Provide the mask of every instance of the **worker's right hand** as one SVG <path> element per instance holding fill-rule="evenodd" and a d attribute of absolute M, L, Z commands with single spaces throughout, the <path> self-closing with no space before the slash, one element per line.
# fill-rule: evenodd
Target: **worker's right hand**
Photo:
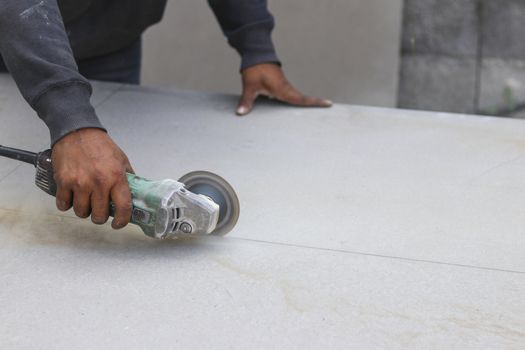
<path fill-rule="evenodd" d="M 75 213 L 78 217 L 85 218 L 91 216 L 92 223 L 99 224 L 105 224 L 109 217 L 109 205 L 111 200 L 115 205 L 115 214 L 111 225 L 115 229 L 120 229 L 129 223 L 132 213 L 132 200 L 126 176 L 126 172 L 134 173 L 127 157 L 122 151 L 102 129 L 88 128 L 73 132 L 65 136 L 56 143 L 52 150 L 52 160 L 54 171 L 54 178 L 57 184 L 56 204 L 58 209 L 62 211 L 68 211 L 73 205 Z"/>

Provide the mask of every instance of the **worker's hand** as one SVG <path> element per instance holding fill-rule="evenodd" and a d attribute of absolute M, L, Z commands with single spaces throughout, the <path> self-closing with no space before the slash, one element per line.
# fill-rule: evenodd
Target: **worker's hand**
<path fill-rule="evenodd" d="M 256 98 L 261 95 L 276 99 L 284 103 L 296 106 L 311 107 L 331 107 L 333 103 L 329 100 L 323 99 L 316 97 L 306 96 L 292 86 L 287 80 L 280 66 L 270 63 L 256 65 L 242 70 L 242 78 L 243 90 L 241 98 L 236 111 L 237 115 L 243 116 L 249 113 L 252 109 Z"/>
<path fill-rule="evenodd" d="M 86 219 L 90 214 L 93 224 L 103 224 L 107 222 L 109 215 L 109 202 L 113 202 L 115 206 L 115 214 L 111 225 L 116 230 L 129 224 L 132 212 L 132 200 L 125 172 L 133 172 L 127 157 L 123 152 L 103 130 L 91 128 L 76 131 L 65 136 L 54 145 L 52 152 L 52 161 L 54 169 L 54 176 L 57 186 L 56 205 L 59 210 L 66 211 L 73 206 L 76 216 Z"/>

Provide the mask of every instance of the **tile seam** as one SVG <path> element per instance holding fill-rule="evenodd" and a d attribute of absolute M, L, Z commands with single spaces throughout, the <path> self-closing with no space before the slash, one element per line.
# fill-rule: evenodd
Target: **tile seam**
<path fill-rule="evenodd" d="M 525 275 L 525 271 L 507 269 L 491 267 L 447 262 L 443 261 L 424 259 L 411 258 L 398 256 L 363 252 L 329 248 L 316 247 L 305 245 L 280 242 L 273 242 L 261 240 L 236 237 L 230 238 L 232 239 L 264 244 L 285 246 L 297 248 L 307 249 L 330 252 L 347 254 L 371 257 L 409 262 L 421 263 L 446 266 L 453 267 L 457 267 L 466 269 L 477 270 Z"/>

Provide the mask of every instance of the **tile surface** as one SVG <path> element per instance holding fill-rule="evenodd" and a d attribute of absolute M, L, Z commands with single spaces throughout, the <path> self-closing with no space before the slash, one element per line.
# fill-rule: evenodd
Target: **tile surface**
<path fill-rule="evenodd" d="M 523 291 L 525 282 L 524 275 L 376 258 L 335 252 L 243 241 L 232 237 L 195 242 L 155 242 L 135 232 L 115 232 L 81 223 L 69 223 L 55 216 L 40 216 L 37 221 L 24 220 L 28 213 L 2 214 L 2 240 L 10 242 L 0 248 L 1 280 L 0 346 L 4 349 L 32 349 L 35 345 L 57 349 L 84 348 L 147 349 L 179 348 L 244 349 L 248 347 L 286 349 L 347 349 L 349 344 L 362 348 L 416 349 L 425 348 L 521 348 L 525 343 Z"/>
<path fill-rule="evenodd" d="M 115 140 L 127 152 L 137 172 L 152 179 L 177 178 L 190 171 L 200 169 L 214 171 L 232 182 L 241 199 L 241 219 L 229 236 L 191 241 L 161 242 L 148 239 L 133 227 L 117 232 L 56 212 L 52 199 L 33 187 L 31 167 L 20 167 L 0 182 L 0 332 L 0 348 L 152 348 L 324 348 L 347 349 L 349 343 L 358 348 L 523 348 L 525 344 L 525 263 L 524 208 L 525 124 L 518 120 L 337 105 L 330 110 L 290 108 L 264 101 L 246 119 L 232 116 L 236 97 L 119 86 L 98 108 L 99 115 Z"/>

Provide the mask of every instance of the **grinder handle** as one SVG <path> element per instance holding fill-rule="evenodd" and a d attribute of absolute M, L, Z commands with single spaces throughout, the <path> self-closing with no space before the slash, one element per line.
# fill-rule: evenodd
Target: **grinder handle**
<path fill-rule="evenodd" d="M 19 149 L 12 148 L 0 145 L 0 156 L 1 156 L 13 159 L 19 161 L 35 165 L 36 160 L 37 158 L 37 154 L 35 153 Z"/>

